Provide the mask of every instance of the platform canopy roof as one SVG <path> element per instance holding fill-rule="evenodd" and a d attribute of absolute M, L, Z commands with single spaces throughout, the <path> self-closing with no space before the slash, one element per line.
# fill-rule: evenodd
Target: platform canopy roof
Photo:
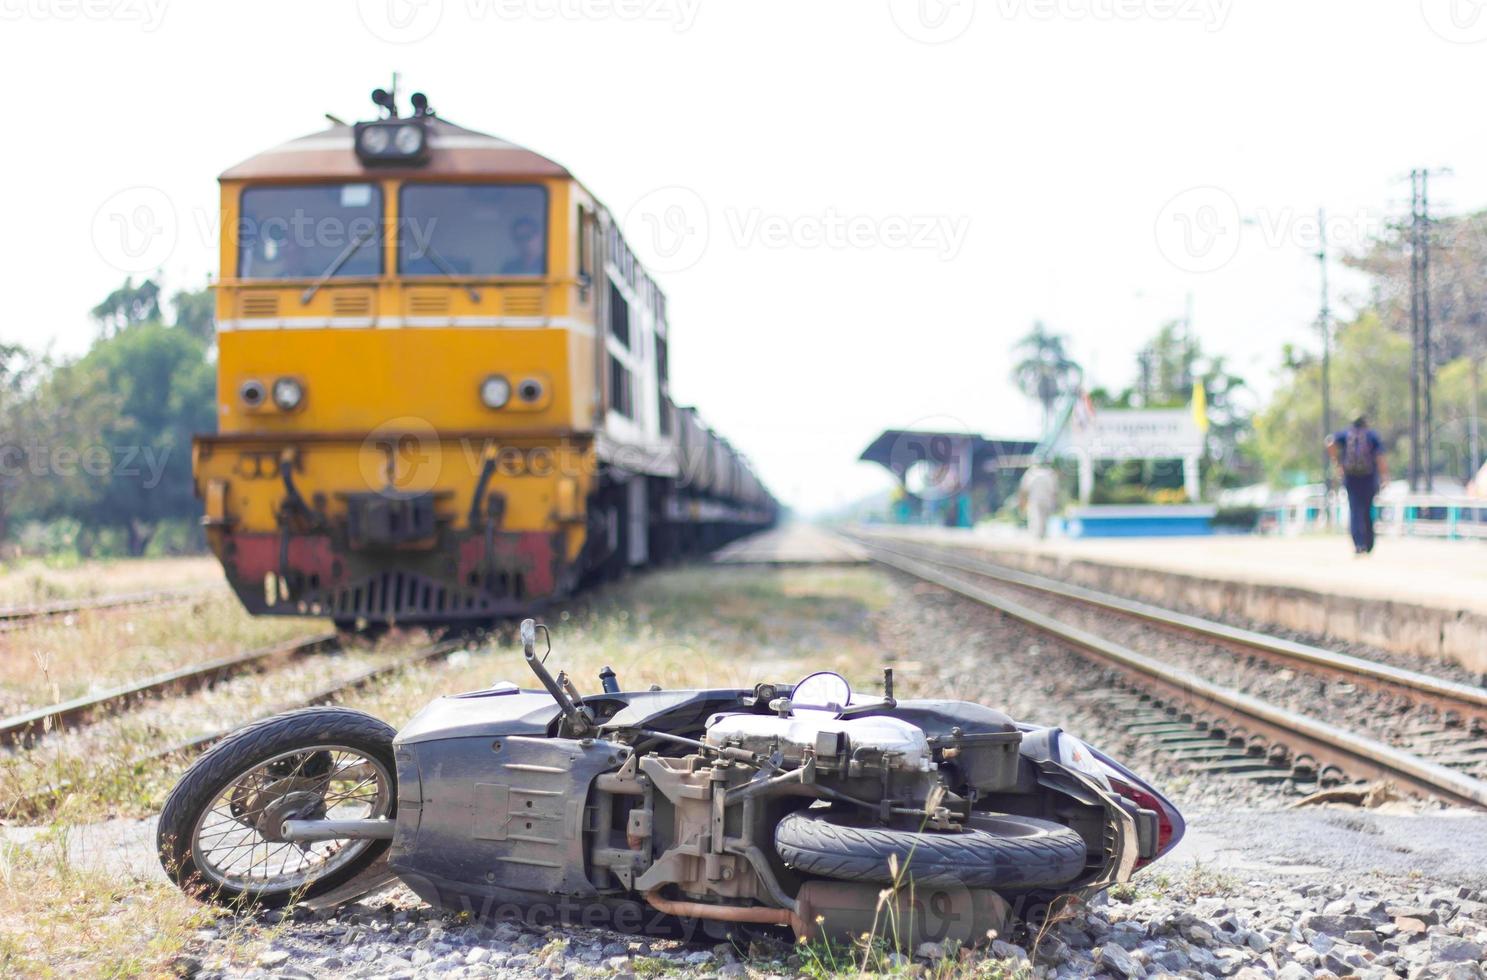
<path fill-rule="evenodd" d="M 975 468 L 980 469 L 991 463 L 1005 459 L 1029 456 L 1038 445 L 1036 439 L 1014 439 L 987 437 L 975 433 L 922 430 L 884 430 L 859 456 L 859 460 L 878 463 L 898 474 L 918 460 L 941 458 L 947 447 L 954 447 L 950 451 L 969 451 Z M 1013 465 L 1021 465 L 1020 459 Z"/>

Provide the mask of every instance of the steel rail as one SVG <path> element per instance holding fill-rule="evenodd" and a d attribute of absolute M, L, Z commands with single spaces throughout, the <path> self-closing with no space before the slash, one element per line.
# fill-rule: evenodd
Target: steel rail
<path fill-rule="evenodd" d="M 1288 665 L 1299 664 L 1342 679 L 1367 682 L 1372 687 L 1431 703 L 1438 707 L 1487 719 L 1487 689 L 1444 679 L 1241 628 L 1009 568 L 988 561 L 912 545 L 884 545 L 875 537 L 870 545 L 874 548 L 991 578 L 1034 591 L 1079 602 L 1215 642 L 1242 653 L 1260 655 Z"/>
<path fill-rule="evenodd" d="M 129 760 L 120 767 L 125 770 L 132 770 L 179 755 L 202 750 L 245 727 L 286 711 L 328 703 L 349 692 L 363 688 L 377 681 L 418 665 L 447 656 L 464 646 L 464 640 L 438 640 L 409 655 L 387 664 L 367 669 L 349 678 L 331 683 L 283 704 L 256 718 L 178 741 Z M 40 811 L 41 804 L 64 794 L 74 787 L 74 782 L 65 781 L 26 793 L 0 807 L 6 814 L 34 814 Z"/>
<path fill-rule="evenodd" d="M 1209 682 L 1188 671 L 1140 653 L 995 594 L 971 582 L 941 572 L 929 564 L 869 545 L 870 554 L 876 561 L 942 587 L 1002 613 L 1060 641 L 1099 665 L 1114 668 L 1137 686 L 1156 690 L 1163 700 L 1198 714 L 1223 717 L 1231 729 L 1241 728 L 1358 776 L 1392 780 L 1422 793 L 1478 807 L 1487 807 L 1487 784 L 1371 738 Z"/>
<path fill-rule="evenodd" d="M 27 606 L 0 607 L 0 632 L 13 631 L 37 621 L 43 621 L 81 612 L 109 610 L 127 607 L 144 606 L 186 600 L 221 591 L 220 586 L 210 585 L 103 596 L 84 599 L 64 600 Z"/>
<path fill-rule="evenodd" d="M 145 700 L 160 697 L 167 693 L 189 693 L 238 674 L 265 669 L 276 662 L 326 649 L 337 643 L 337 633 L 327 632 L 213 660 L 199 665 L 190 665 L 96 694 L 78 697 L 0 719 L 0 744 L 25 744 L 70 724 L 85 723 L 101 713 L 116 714 Z"/>

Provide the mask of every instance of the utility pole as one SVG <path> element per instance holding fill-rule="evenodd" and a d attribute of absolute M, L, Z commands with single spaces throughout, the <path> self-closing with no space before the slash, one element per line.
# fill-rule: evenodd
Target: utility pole
<path fill-rule="evenodd" d="M 1430 252 L 1431 234 L 1428 192 L 1429 169 L 1422 169 L 1420 183 L 1421 225 L 1421 303 L 1422 319 L 1420 388 L 1422 397 L 1424 446 L 1423 473 L 1426 492 L 1433 492 L 1433 402 L 1432 333 L 1430 295 Z"/>
<path fill-rule="evenodd" d="M 1184 326 L 1183 331 L 1182 368 L 1181 387 L 1191 390 L 1196 381 L 1194 372 L 1197 346 L 1193 331 L 1194 297 L 1192 291 L 1188 291 L 1185 298 Z"/>
<path fill-rule="evenodd" d="M 1321 404 L 1323 436 L 1323 471 L 1325 524 L 1330 527 L 1332 523 L 1332 468 L 1330 454 L 1325 446 L 1333 434 L 1330 383 L 1331 340 L 1330 309 L 1330 294 L 1328 276 L 1326 213 L 1324 208 L 1319 210 L 1319 250 L 1317 254 L 1320 268 L 1321 296 L 1318 323 L 1322 346 L 1321 377 Z"/>
<path fill-rule="evenodd" d="M 1411 284 L 1410 317 L 1410 447 L 1408 478 L 1410 492 L 1418 491 L 1420 467 L 1419 391 L 1420 307 L 1420 255 L 1421 247 L 1420 170 L 1411 170 L 1410 280 Z"/>
<path fill-rule="evenodd" d="M 1433 175 L 1450 175 L 1450 168 L 1418 168 L 1411 171 L 1412 200 L 1410 245 L 1411 261 L 1411 346 L 1410 489 L 1432 491 L 1434 462 L 1433 445 L 1433 352 L 1430 256 L 1432 241 L 1432 220 L 1429 209 L 1429 178 Z"/>

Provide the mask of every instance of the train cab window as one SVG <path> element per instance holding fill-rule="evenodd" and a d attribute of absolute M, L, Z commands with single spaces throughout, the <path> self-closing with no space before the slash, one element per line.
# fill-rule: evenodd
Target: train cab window
<path fill-rule="evenodd" d="M 398 264 L 400 274 L 410 276 L 543 276 L 547 270 L 547 191 L 536 185 L 479 185 L 405 184 L 400 191 Z"/>
<path fill-rule="evenodd" d="M 249 187 L 241 193 L 238 228 L 238 276 L 247 279 L 315 279 L 326 277 L 375 276 L 381 274 L 381 260 L 382 192 L 375 184 L 354 184 Z"/>

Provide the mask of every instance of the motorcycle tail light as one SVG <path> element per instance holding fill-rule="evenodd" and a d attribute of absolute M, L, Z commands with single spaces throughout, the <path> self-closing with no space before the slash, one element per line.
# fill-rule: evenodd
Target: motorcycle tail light
<path fill-rule="evenodd" d="M 1116 774 L 1107 774 L 1112 788 L 1121 796 L 1135 804 L 1140 809 L 1155 813 L 1157 828 L 1156 850 L 1151 856 L 1138 859 L 1136 867 L 1141 867 L 1162 856 L 1176 843 L 1177 834 L 1174 816 L 1165 801 L 1142 786 L 1135 784 Z"/>

